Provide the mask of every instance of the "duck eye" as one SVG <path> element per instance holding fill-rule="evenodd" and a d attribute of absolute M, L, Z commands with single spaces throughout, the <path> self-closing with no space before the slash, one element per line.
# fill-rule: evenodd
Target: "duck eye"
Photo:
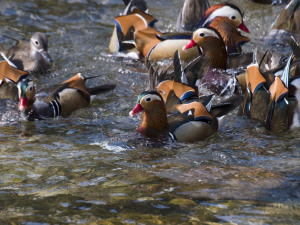
<path fill-rule="evenodd" d="M 39 45 L 39 42 L 37 41 L 34 42 L 36 43 L 34 44 Z"/>
<path fill-rule="evenodd" d="M 199 35 L 200 37 L 204 37 L 206 35 L 204 33 L 200 33 Z"/>
<path fill-rule="evenodd" d="M 146 102 L 150 102 L 151 100 L 151 98 L 149 97 L 145 99 Z"/>
<path fill-rule="evenodd" d="M 234 20 L 236 19 L 236 16 L 231 16 L 231 19 Z"/>
<path fill-rule="evenodd" d="M 29 89 L 30 93 L 32 91 L 32 87 L 30 87 Z"/>

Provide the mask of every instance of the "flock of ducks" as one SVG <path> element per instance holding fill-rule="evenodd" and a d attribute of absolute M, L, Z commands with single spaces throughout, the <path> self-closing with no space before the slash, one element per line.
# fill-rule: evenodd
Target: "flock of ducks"
<path fill-rule="evenodd" d="M 185 1 L 177 22 L 177 28 L 180 32 L 162 32 L 154 28 L 156 18 L 147 13 L 144 1 L 124 1 L 126 9 L 121 15 L 114 18 L 114 27 L 109 47 L 110 53 L 127 52 L 128 56 L 144 60 L 149 72 L 149 84 L 145 91 L 138 96 L 137 104 L 130 113 L 131 117 L 143 111 L 142 120 L 137 131 L 147 136 L 167 135 L 176 140 L 186 142 L 192 142 L 204 140 L 218 131 L 218 119 L 239 106 L 238 114 L 254 120 L 258 120 L 265 125 L 266 129 L 274 133 L 281 133 L 292 127 L 298 127 L 300 118 L 299 91 L 300 86 L 299 61 L 300 47 L 295 39 L 300 31 L 300 0 L 292 0 L 280 14 L 268 34 L 268 38 L 283 41 L 288 40 L 291 47 L 291 55 L 281 55 L 278 60 L 278 53 L 253 51 L 245 53 L 241 47 L 251 40 L 240 32 L 251 33 L 243 21 L 243 13 L 236 5 L 228 3 L 217 4 L 210 6 L 208 0 L 189 0 Z M 213 104 L 214 96 L 227 96 L 227 98 L 217 105 Z M 234 69 L 241 72 L 233 76 L 228 73 L 228 69 Z M 166 65 L 164 59 L 172 59 L 172 63 Z M 141 3 L 144 7 L 139 7 Z"/>
<path fill-rule="evenodd" d="M 210 6 L 208 0 L 185 0 L 177 22 L 178 32 L 162 32 L 154 28 L 157 19 L 148 13 L 146 2 L 142 0 L 123 0 L 126 7 L 122 14 L 114 18 L 114 27 L 109 46 L 110 53 L 125 52 L 131 57 L 144 60 L 149 73 L 149 85 L 138 97 L 137 104 L 130 113 L 131 117 L 143 111 L 142 121 L 137 130 L 144 135 L 151 136 L 167 135 L 176 140 L 186 142 L 194 142 L 204 140 L 218 131 L 218 119 L 222 117 L 239 106 L 239 114 L 248 118 L 259 121 L 265 125 L 266 129 L 274 133 L 282 133 L 290 128 L 299 126 L 300 112 L 300 106 L 298 102 L 300 98 L 300 74 L 299 70 L 300 50 L 298 43 L 295 39 L 300 31 L 300 0 L 292 0 L 281 13 L 273 25 L 268 36 L 280 40 L 287 36 L 291 47 L 291 52 L 290 56 L 280 55 L 281 60 L 274 60 L 279 57 L 277 53 L 253 51 L 245 53 L 242 49 L 243 45 L 251 40 L 240 32 L 251 33 L 243 21 L 243 13 L 235 4 L 223 3 Z M 49 90 L 37 94 L 34 82 L 30 78 L 30 74 L 34 73 L 45 72 L 50 68 L 52 61 L 48 53 L 48 43 L 45 35 L 38 32 L 33 35 L 29 42 L 16 40 L 16 45 L 7 50 L 0 50 L 3 60 L 0 64 L 0 98 L 11 98 L 19 101 L 19 109 L 30 120 L 70 116 L 75 110 L 89 106 L 93 96 L 115 88 L 114 84 L 102 85 L 91 88 L 86 87 L 85 81 L 96 77 L 84 77 L 79 73 Z M 215 96 L 227 97 L 218 104 L 213 104 Z M 228 73 L 228 69 L 235 69 L 241 72 L 233 76 Z M 166 64 L 165 59 L 171 59 L 171 63 Z"/>
<path fill-rule="evenodd" d="M 52 65 L 52 60 L 48 53 L 48 42 L 46 36 L 38 31 L 31 38 L 29 42 L 27 41 L 12 39 L 17 42 L 14 46 L 6 50 L 4 49 L 0 51 L 0 53 L 4 61 L 0 62 L 0 99 L 5 99 L 10 98 L 19 101 L 19 111 L 25 114 L 26 118 L 29 120 L 43 119 L 61 117 L 68 117 L 76 110 L 88 106 L 95 95 L 111 90 L 115 88 L 115 84 L 101 85 L 91 88 L 86 87 L 85 82 L 89 79 L 96 78 L 94 77 L 84 77 L 79 73 L 67 80 L 47 90 L 37 93 L 36 92 L 36 85 L 30 78 L 31 74 L 42 73 L 46 73 Z"/>

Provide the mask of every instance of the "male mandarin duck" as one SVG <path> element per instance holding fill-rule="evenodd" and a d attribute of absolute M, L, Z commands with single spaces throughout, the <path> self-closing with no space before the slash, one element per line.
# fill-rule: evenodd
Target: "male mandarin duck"
<path fill-rule="evenodd" d="M 138 51 L 142 54 L 144 58 L 146 58 L 151 61 L 164 59 L 173 58 L 175 51 L 179 50 L 182 51 L 182 49 L 189 41 L 189 39 L 166 39 L 164 40 L 159 37 L 164 33 L 150 27 L 145 28 L 147 29 L 136 31 L 134 37 L 136 47 Z M 200 54 L 196 49 L 189 50 L 187 54 L 183 54 L 184 60 L 188 61 Z"/>
<path fill-rule="evenodd" d="M 21 80 L 26 78 L 29 74 L 28 72 L 17 69 L 15 65 L 11 62 L 3 55 L 3 57 L 8 61 L 4 61 L 0 62 L 0 99 L 7 99 L 5 98 L 14 99 L 18 99 L 18 92 L 17 85 Z"/>
<path fill-rule="evenodd" d="M 109 51 L 112 53 L 125 50 L 131 49 L 135 47 L 133 42 L 134 38 L 134 32 L 139 31 L 137 30 L 142 30 L 148 27 L 153 27 L 155 23 L 157 20 L 152 16 L 148 14 L 143 12 L 139 9 L 138 8 L 134 8 L 131 14 L 115 17 L 114 20 L 115 25 L 113 31 L 109 46 Z"/>
<path fill-rule="evenodd" d="M 102 85 L 92 88 L 86 88 L 85 81 L 95 77 L 85 78 L 79 73 L 71 78 L 54 87 L 48 92 L 44 92 L 36 94 L 36 89 L 34 83 L 29 79 L 25 79 L 21 80 L 18 84 L 19 102 L 19 110 L 25 113 L 29 120 L 40 119 L 53 118 L 61 116 L 62 117 L 67 117 L 71 115 L 75 110 L 88 106 L 92 100 L 94 96 L 100 93 L 114 89 L 116 85 Z"/>
<path fill-rule="evenodd" d="M 177 105 L 178 113 L 167 117 L 166 107 L 162 97 L 157 91 L 145 91 L 138 96 L 138 103 L 130 113 L 130 117 L 138 113 L 144 111 L 142 118 L 142 121 L 137 131 L 147 136 L 153 136 L 169 134 L 173 139 L 184 142 L 194 142 L 204 140 L 210 136 L 218 130 L 218 123 L 216 118 L 214 118 L 200 102 L 194 102 L 190 104 L 183 104 Z"/>
<path fill-rule="evenodd" d="M 225 44 L 227 52 L 230 57 L 230 61 L 228 62 L 231 68 L 234 68 L 238 66 L 242 66 L 247 65 L 251 63 L 252 55 L 251 53 L 247 54 L 242 54 L 241 45 L 251 40 L 247 37 L 242 35 L 238 30 L 239 29 L 244 31 L 250 33 L 248 29 L 245 25 L 243 21 L 243 16 L 241 10 L 235 5 L 228 3 L 223 3 L 214 5 L 207 9 L 205 13 L 199 23 L 199 20 L 195 21 L 198 23 L 198 28 L 205 27 L 211 27 L 217 30 L 221 36 Z M 180 38 L 180 35 L 163 34 L 161 37 L 165 39 Z M 185 33 L 186 34 L 182 34 L 182 37 L 186 37 L 189 36 Z"/>
<path fill-rule="evenodd" d="M 288 2 L 288 0 L 247 0 L 250 1 L 261 4 L 270 4 L 274 5 L 283 4 Z"/>
<path fill-rule="evenodd" d="M 265 122 L 268 106 L 270 99 L 270 93 L 266 87 L 266 80 L 260 71 L 258 61 L 257 63 L 256 54 L 255 52 L 253 63 L 248 66 L 245 74 L 246 84 L 246 89 L 244 101 L 241 113 L 251 119 L 257 120 L 261 122 Z"/>
<path fill-rule="evenodd" d="M 213 95 L 199 99 L 197 90 L 188 85 L 172 80 L 168 80 L 166 79 L 159 83 L 155 88 L 153 84 L 149 86 L 151 90 L 143 92 L 138 98 L 138 103 L 129 115 L 133 116 L 139 112 L 144 111 L 142 122 L 137 131 L 147 136 L 154 136 L 164 134 L 168 134 L 174 139 L 185 142 L 192 142 L 204 140 L 213 134 L 218 130 L 218 121 L 216 117 L 221 117 L 239 105 L 242 101 L 242 97 L 238 96 L 228 99 L 221 104 L 216 106 L 212 106 L 212 99 Z M 149 64 L 149 74 L 150 80 L 154 80 L 160 71 L 156 70 Z M 179 73 L 174 75 L 174 79 L 179 80 L 181 79 Z"/>
<path fill-rule="evenodd" d="M 281 76 L 275 76 L 275 80 L 269 89 L 271 97 L 269 102 L 268 107 L 266 122 L 266 129 L 274 133 L 281 133 L 287 130 L 291 124 L 292 119 L 293 121 L 294 108 L 289 106 L 289 100 L 288 95 L 289 89 L 288 89 L 290 65 L 293 55 L 291 55 L 283 72 Z M 296 106 L 293 103 L 292 107 Z"/>
<path fill-rule="evenodd" d="M 247 37 L 242 35 L 238 30 L 238 28 L 248 33 L 250 33 L 248 28 L 245 25 L 243 21 L 243 15 L 240 9 L 235 5 L 228 3 L 217 4 L 212 6 L 208 9 L 206 11 L 204 15 L 200 21 L 197 27 L 211 27 L 216 29 L 220 34 L 225 44 L 229 56 L 230 55 L 237 55 L 241 54 L 241 45 L 251 40 Z"/>
<path fill-rule="evenodd" d="M 45 72 L 51 67 L 52 61 L 48 53 L 48 41 L 46 36 L 43 33 L 37 32 L 34 33 L 29 42 L 21 40 L 14 39 L 10 37 L 7 37 L 14 40 L 18 43 L 10 48 L 6 50 L 4 49 L 0 51 L 16 65 L 18 69 L 23 70 L 29 72 Z"/>
<path fill-rule="evenodd" d="M 198 28 L 194 33 L 192 39 L 183 47 L 183 51 L 191 48 L 196 47 L 199 49 L 202 54 L 208 56 L 210 60 L 210 64 L 212 68 L 222 69 L 226 69 L 227 63 L 227 54 L 225 46 L 221 36 L 220 35 L 215 29 L 211 28 Z"/>
<path fill-rule="evenodd" d="M 209 7 L 209 3 L 208 0 L 185 0 L 181 11 L 178 17 L 176 25 L 178 29 L 182 29 L 188 31 L 193 31 L 197 28 L 198 24 L 205 12 Z"/>
<path fill-rule="evenodd" d="M 203 74 L 201 80 L 197 83 L 198 87 L 204 87 L 209 90 L 218 95 L 223 94 L 227 89 L 228 82 L 230 82 L 231 78 L 226 72 L 225 70 L 227 66 L 227 52 L 223 41 L 219 33 L 215 29 L 211 28 L 200 28 L 195 31 L 193 37 L 187 45 L 183 48 L 184 50 L 196 47 L 199 48 L 203 55 L 207 56 L 210 62 L 208 70 Z"/>
<path fill-rule="evenodd" d="M 269 40 L 272 42 L 287 43 L 285 42 L 289 39 L 291 35 L 294 36 L 299 36 L 300 26 L 300 0 L 291 0 L 289 4 L 283 9 L 276 19 L 272 25 L 267 38 Z"/>
<path fill-rule="evenodd" d="M 181 142 L 194 142 L 201 141 L 206 139 L 218 131 L 218 121 L 217 117 L 221 117 L 234 108 L 241 102 L 236 98 L 229 103 L 229 101 L 222 105 L 212 108 L 210 100 L 207 105 L 203 105 L 201 102 L 193 100 L 192 101 L 179 104 L 172 100 L 173 98 L 177 99 L 176 90 L 172 90 L 168 92 L 168 95 L 165 99 L 174 103 L 172 113 L 168 115 L 166 105 L 170 105 L 170 103 L 164 101 L 164 97 L 162 97 L 160 93 L 165 94 L 160 88 L 159 92 L 155 91 L 146 91 L 140 94 L 138 98 L 138 103 L 130 113 L 130 116 L 134 116 L 138 113 L 143 111 L 142 122 L 136 131 L 148 136 L 169 135 L 171 138 Z M 176 86 L 181 86 L 177 84 Z"/>

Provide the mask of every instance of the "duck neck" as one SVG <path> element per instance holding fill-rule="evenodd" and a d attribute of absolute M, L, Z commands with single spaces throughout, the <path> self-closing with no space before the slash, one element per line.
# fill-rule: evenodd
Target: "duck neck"
<path fill-rule="evenodd" d="M 227 54 L 225 46 L 223 41 L 219 39 L 214 38 L 214 40 L 209 41 L 202 46 L 201 47 L 204 55 L 207 55 L 210 59 L 210 65 L 212 68 L 225 69 L 226 69 L 227 61 Z"/>
<path fill-rule="evenodd" d="M 227 50 L 228 55 L 235 54 L 241 54 L 241 45 L 245 43 L 250 41 L 250 39 L 249 38 L 244 36 L 238 31 L 236 27 L 229 18 L 225 17 L 218 17 L 211 21 L 210 27 L 211 27 L 217 30 L 221 36 L 223 40 Z"/>
<path fill-rule="evenodd" d="M 168 130 L 168 123 L 167 118 L 166 109 L 164 105 L 160 107 L 152 108 L 151 111 L 144 111 L 142 118 L 142 122 L 139 127 L 138 131 L 148 135 L 162 134 L 167 132 Z"/>

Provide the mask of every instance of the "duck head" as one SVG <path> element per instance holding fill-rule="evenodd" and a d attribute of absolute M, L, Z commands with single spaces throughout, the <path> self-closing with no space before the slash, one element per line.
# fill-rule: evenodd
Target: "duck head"
<path fill-rule="evenodd" d="M 237 55 L 241 54 L 242 51 L 241 46 L 251 40 L 247 37 L 242 35 L 241 34 L 237 29 L 237 25 L 236 27 L 235 21 L 227 17 L 216 17 L 216 18 L 212 20 L 209 24 L 209 26 L 217 30 L 220 34 L 223 40 L 227 50 L 227 53 L 230 55 L 238 54 Z"/>
<path fill-rule="evenodd" d="M 42 57 L 46 64 L 51 64 L 52 62 L 52 61 L 48 53 L 48 41 L 46 36 L 45 35 L 45 34 L 38 32 L 37 32 L 31 37 L 30 42 L 31 50 L 31 54 L 35 55 L 36 58 L 38 54 L 39 55 Z"/>
<path fill-rule="evenodd" d="M 36 91 L 35 87 L 34 82 L 29 79 L 24 79 L 20 81 L 17 86 L 18 87 L 19 101 L 19 110 L 21 111 L 25 111 L 30 108 L 33 104 L 35 100 L 35 91 Z"/>
<path fill-rule="evenodd" d="M 145 91 L 140 94 L 138 98 L 137 103 L 133 110 L 128 114 L 132 117 L 140 112 L 143 112 L 142 121 L 140 125 L 137 130 L 137 131 L 146 135 L 154 136 L 154 135 L 167 133 L 168 129 L 168 125 L 166 109 L 163 99 L 159 93 L 155 91 Z"/>
<path fill-rule="evenodd" d="M 225 46 L 223 41 L 220 35 L 215 29 L 211 28 L 198 28 L 194 33 L 192 38 L 188 44 L 183 47 L 183 51 L 197 46 L 199 48 L 203 55 L 207 55 L 208 56 L 210 60 L 210 64 L 212 68 L 226 69 L 227 59 L 227 54 Z"/>
<path fill-rule="evenodd" d="M 211 21 L 217 17 L 226 17 L 231 21 L 234 26 L 248 33 L 250 33 L 249 29 L 248 29 L 244 23 L 243 19 L 243 15 L 241 11 L 236 5 L 228 3 L 220 3 L 222 4 L 217 4 L 212 6 L 208 9 L 206 11 L 204 15 L 199 23 L 198 27 L 203 27 L 208 25 Z"/>

